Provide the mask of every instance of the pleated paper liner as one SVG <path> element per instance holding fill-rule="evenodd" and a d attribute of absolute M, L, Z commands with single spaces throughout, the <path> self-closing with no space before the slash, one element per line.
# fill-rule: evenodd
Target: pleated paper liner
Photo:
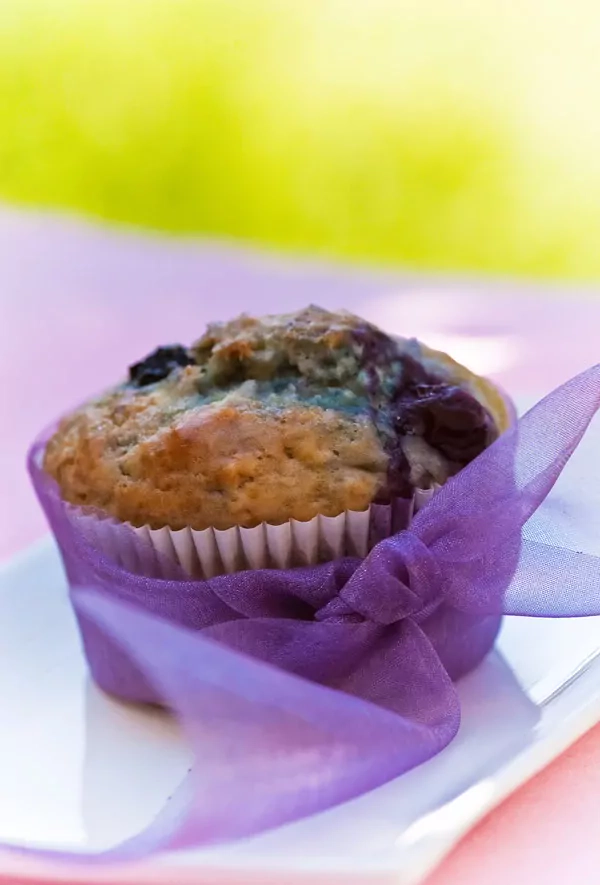
<path fill-rule="evenodd" d="M 234 527 L 224 530 L 212 529 L 197 530 L 187 527 L 176 531 L 166 527 L 153 529 L 148 526 L 137 527 L 87 509 L 66 505 L 71 525 L 116 563 L 135 573 L 148 574 L 148 557 L 140 554 L 150 545 L 159 554 L 154 567 L 159 568 L 163 557 L 177 564 L 193 578 L 207 578 L 249 569 L 277 568 L 282 569 L 316 564 L 345 556 L 364 557 L 374 545 L 384 538 L 408 527 L 414 514 L 431 499 L 436 489 L 416 490 L 412 499 L 395 499 L 389 504 L 373 504 L 365 511 L 346 511 L 334 517 L 319 515 L 305 522 L 292 519 L 280 525 L 263 523 L 253 528 Z"/>

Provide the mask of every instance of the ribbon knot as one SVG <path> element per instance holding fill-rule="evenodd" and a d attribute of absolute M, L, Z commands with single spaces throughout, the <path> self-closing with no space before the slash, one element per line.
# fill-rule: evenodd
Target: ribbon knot
<path fill-rule="evenodd" d="M 315 619 L 320 621 L 359 615 L 365 619 L 381 625 L 390 625 L 410 617 L 419 621 L 427 617 L 442 600 L 443 575 L 435 556 L 425 543 L 412 531 L 406 530 L 379 543 L 347 582 L 338 595 L 316 612 Z M 367 573 L 370 580 L 364 580 Z"/>

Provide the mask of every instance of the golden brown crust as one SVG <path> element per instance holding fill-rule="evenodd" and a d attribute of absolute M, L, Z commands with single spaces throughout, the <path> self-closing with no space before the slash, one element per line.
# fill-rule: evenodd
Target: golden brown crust
<path fill-rule="evenodd" d="M 118 436 L 110 429 L 111 406 L 80 412 L 65 421 L 48 446 L 44 467 L 56 478 L 66 498 L 73 504 L 90 504 L 104 509 L 120 520 L 156 528 L 161 526 L 224 529 L 236 525 L 250 527 L 265 521 L 276 525 L 289 519 L 307 520 L 319 514 L 334 516 L 344 510 L 365 510 L 384 480 L 387 460 L 373 427 L 366 418 L 351 421 L 330 410 L 297 407 L 279 412 L 254 410 L 224 403 L 192 410 L 129 449 L 117 447 Z M 126 435 L 129 426 L 126 417 L 119 429 Z M 136 422 L 137 403 L 131 416 Z"/>

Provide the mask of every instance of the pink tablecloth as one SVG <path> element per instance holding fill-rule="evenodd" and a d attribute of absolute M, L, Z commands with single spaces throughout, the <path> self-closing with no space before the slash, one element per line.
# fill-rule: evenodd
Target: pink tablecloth
<path fill-rule="evenodd" d="M 127 365 L 160 343 L 187 342 L 199 334 L 207 320 L 228 317 L 240 311 L 279 312 L 314 302 L 326 307 L 344 306 L 402 335 L 414 334 L 449 351 L 476 369 L 497 377 L 511 393 L 531 399 L 599 358 L 600 299 L 592 291 L 563 289 L 559 287 L 415 277 L 284 260 L 214 244 L 142 236 L 126 231 L 115 232 L 74 222 L 8 211 L 0 212 L 0 408 L 3 435 L 0 450 L 4 491 L 0 520 L 0 557 L 7 557 L 40 536 L 46 530 L 23 469 L 24 450 L 32 436 L 59 413 L 122 375 Z M 600 850 L 597 839 L 600 816 L 600 727 L 596 729 L 478 826 L 431 878 L 429 885 L 500 885 L 516 879 L 530 885 L 571 882 L 594 885 L 600 880 Z"/>

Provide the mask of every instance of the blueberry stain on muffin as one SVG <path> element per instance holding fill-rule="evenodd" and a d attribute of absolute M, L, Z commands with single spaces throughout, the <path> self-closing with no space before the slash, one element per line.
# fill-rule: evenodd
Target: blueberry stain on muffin
<path fill-rule="evenodd" d="M 213 323 L 189 349 L 181 345 L 162 346 L 129 369 L 129 379 L 65 418 L 46 447 L 44 467 L 57 481 L 64 499 L 75 505 L 89 505 L 136 525 L 225 529 L 336 515 L 346 510 L 365 510 L 372 502 L 412 496 L 415 488 L 428 488 L 444 482 L 493 442 L 509 421 L 506 404 L 493 385 L 413 339 L 395 339 L 353 314 L 309 307 L 299 312 L 258 318 L 243 316 L 227 323 Z"/>
<path fill-rule="evenodd" d="M 410 460 L 418 460 L 418 450 L 423 444 L 444 456 L 450 464 L 449 476 L 478 456 L 499 434 L 489 410 L 468 390 L 443 377 L 440 368 L 426 366 L 417 356 L 421 346 L 415 340 L 402 345 L 369 324 L 353 333 L 360 349 L 362 366 L 367 378 L 373 423 L 376 425 L 390 459 L 388 464 L 388 486 L 379 492 L 379 499 L 393 496 L 409 496 L 419 480 L 414 481 Z M 417 459 L 411 459 L 408 453 L 414 449 Z"/>

